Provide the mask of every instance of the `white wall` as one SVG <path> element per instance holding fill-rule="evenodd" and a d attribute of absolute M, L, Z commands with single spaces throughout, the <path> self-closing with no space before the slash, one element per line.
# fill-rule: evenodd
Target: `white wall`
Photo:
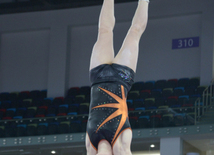
<path fill-rule="evenodd" d="M 183 155 L 183 140 L 179 137 L 172 137 L 168 138 L 161 138 L 160 141 L 160 154 L 163 155 Z"/>
<path fill-rule="evenodd" d="M 90 25 L 88 26 L 84 26 L 72 27 L 70 35 L 71 35 L 70 45 L 71 45 L 70 51 L 70 55 L 69 76 L 70 74 L 69 81 L 69 86 L 75 86 L 86 85 L 90 85 L 89 80 L 89 74 L 88 76 L 89 71 L 89 67 L 91 52 L 94 44 L 96 40 L 97 28 L 98 27 L 94 25 Z"/>
<path fill-rule="evenodd" d="M 172 17 L 168 17 L 155 19 L 151 19 L 148 24 L 148 27 L 144 35 L 143 35 L 140 47 L 139 61 L 138 66 L 138 71 L 137 75 L 136 80 L 141 80 L 145 81 L 149 80 L 168 79 L 172 78 L 193 77 L 200 77 L 200 48 L 191 48 L 175 50 L 172 50 L 172 39 L 199 36 L 201 35 L 201 14 L 195 14 L 193 15 L 187 15 Z"/>
<path fill-rule="evenodd" d="M 206 155 L 213 155 L 214 154 L 214 150 L 208 150 L 206 153 Z"/>
<path fill-rule="evenodd" d="M 0 72 L 1 76 L 0 85 L 0 90 L 9 92 L 13 91 L 28 90 L 38 89 L 41 90 L 47 88 L 48 62 L 49 58 L 49 52 L 50 30 L 36 30 L 34 31 L 10 32 L 3 33 L 1 36 L 1 45 L 0 68 Z"/>
<path fill-rule="evenodd" d="M 0 15 L 0 92 L 9 91 L 17 91 L 39 89 L 48 89 L 48 96 L 52 97 L 59 96 L 64 96 L 68 88 L 74 86 L 78 86 L 89 85 L 88 74 L 89 62 L 91 51 L 97 35 L 97 24 L 100 10 L 100 6 L 94 6 L 92 7 L 51 11 L 25 13 L 6 15 Z M 214 14 L 213 12 L 214 2 L 210 0 L 203 2 L 200 0 L 191 0 L 187 1 L 183 0 L 178 1 L 164 0 L 161 1 L 157 0 L 150 3 L 148 27 L 140 42 L 140 51 L 138 67 L 136 77 L 136 81 L 140 81 L 187 77 L 201 76 L 201 84 L 208 84 L 213 76 L 213 29 L 214 25 L 213 18 Z M 131 3 L 117 4 L 115 8 L 116 22 L 114 41 L 115 51 L 118 51 L 130 25 L 137 3 Z M 194 37 L 200 35 L 200 47 L 191 49 L 171 50 L 171 43 L 172 39 L 189 37 Z"/>

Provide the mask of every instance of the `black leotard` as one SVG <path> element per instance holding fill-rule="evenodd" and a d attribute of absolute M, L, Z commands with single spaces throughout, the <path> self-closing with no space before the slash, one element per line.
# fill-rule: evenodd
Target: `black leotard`
<path fill-rule="evenodd" d="M 113 146 L 118 137 L 125 129 L 130 128 L 130 124 L 128 118 L 128 112 L 126 102 L 127 94 L 131 87 L 133 83 L 134 75 L 134 71 L 128 67 L 122 65 L 116 64 L 107 65 L 109 64 L 104 64 L 93 68 L 90 72 L 90 80 L 92 84 L 91 89 L 91 97 L 88 122 L 87 127 L 87 132 L 89 136 L 90 141 L 93 147 L 97 150 L 98 144 L 101 140 L 106 140 Z"/>

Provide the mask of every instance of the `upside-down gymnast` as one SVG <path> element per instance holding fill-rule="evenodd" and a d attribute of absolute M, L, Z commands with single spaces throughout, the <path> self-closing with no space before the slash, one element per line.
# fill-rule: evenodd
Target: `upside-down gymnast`
<path fill-rule="evenodd" d="M 87 155 L 132 155 L 130 148 L 132 137 L 132 132 L 128 117 L 128 110 L 126 102 L 127 94 L 131 87 L 134 81 L 134 75 L 136 70 L 138 55 L 140 38 L 146 28 L 148 17 L 148 6 L 149 0 L 139 0 L 137 8 L 130 28 L 120 50 L 114 58 L 113 41 L 113 29 L 115 24 L 114 9 L 114 0 L 104 0 L 99 19 L 99 25 L 98 38 L 93 48 L 90 63 L 90 80 L 92 84 L 91 89 L 91 97 L 88 122 L 87 126 L 86 143 Z"/>

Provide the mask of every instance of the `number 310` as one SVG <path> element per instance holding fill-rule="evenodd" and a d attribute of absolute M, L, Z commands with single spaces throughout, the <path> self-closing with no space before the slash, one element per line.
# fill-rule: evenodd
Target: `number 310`
<path fill-rule="evenodd" d="M 186 47 L 192 47 L 194 43 L 193 39 L 183 39 L 185 40 L 180 39 L 179 41 L 178 39 L 178 46 L 179 48 Z"/>

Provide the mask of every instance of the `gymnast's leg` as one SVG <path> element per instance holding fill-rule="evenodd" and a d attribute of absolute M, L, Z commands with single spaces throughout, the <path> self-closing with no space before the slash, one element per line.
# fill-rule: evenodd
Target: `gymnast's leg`
<path fill-rule="evenodd" d="M 99 28 L 98 34 L 98 38 L 93 48 L 91 57 L 90 66 L 90 70 L 102 64 L 111 64 L 114 58 L 113 41 L 113 29 L 115 24 L 114 9 L 114 0 L 104 0 L 99 19 L 99 24 L 98 28 Z M 98 146 L 98 150 L 95 150 L 91 144 L 88 135 L 86 135 L 86 143 L 87 155 L 112 155 L 112 151 L 111 146 L 108 142 L 104 140 L 100 142 Z"/>
<path fill-rule="evenodd" d="M 100 15 L 99 19 L 98 32 L 98 37 L 96 42 L 93 48 L 91 57 L 90 66 L 90 70 L 97 66 L 101 65 L 102 64 L 111 64 L 114 58 L 113 41 L 113 29 L 115 24 L 114 9 L 114 0 L 104 0 Z"/>
<path fill-rule="evenodd" d="M 113 63 L 124 65 L 131 68 L 132 70 L 136 72 L 137 61 L 138 57 L 139 43 L 141 36 L 145 30 L 147 24 L 148 16 L 148 1 L 146 0 L 139 0 L 137 9 L 134 16 L 131 27 L 130 28 L 119 52 L 113 61 Z M 113 154 L 116 155 L 131 155 L 130 147 L 132 138 L 132 131 L 129 129 L 127 129 L 119 136 L 113 147 Z"/>
<path fill-rule="evenodd" d="M 137 61 L 138 59 L 139 43 L 141 36 L 143 33 L 145 31 L 148 19 L 148 5 L 149 1 L 147 0 L 139 0 L 137 9 L 133 18 L 131 26 L 128 32 L 121 48 L 119 52 L 113 61 L 113 63 L 115 63 L 123 65 L 130 67 L 133 71 L 136 71 Z"/>
<path fill-rule="evenodd" d="M 97 152 L 92 146 L 90 142 L 88 134 L 86 134 L 86 138 L 85 143 L 86 147 L 87 155 L 96 155 L 97 153 Z"/>
<path fill-rule="evenodd" d="M 122 133 L 118 138 L 113 146 L 113 155 L 132 155 L 131 150 L 132 133 L 133 132 L 129 129 L 126 129 L 126 130 L 122 132 Z"/>

